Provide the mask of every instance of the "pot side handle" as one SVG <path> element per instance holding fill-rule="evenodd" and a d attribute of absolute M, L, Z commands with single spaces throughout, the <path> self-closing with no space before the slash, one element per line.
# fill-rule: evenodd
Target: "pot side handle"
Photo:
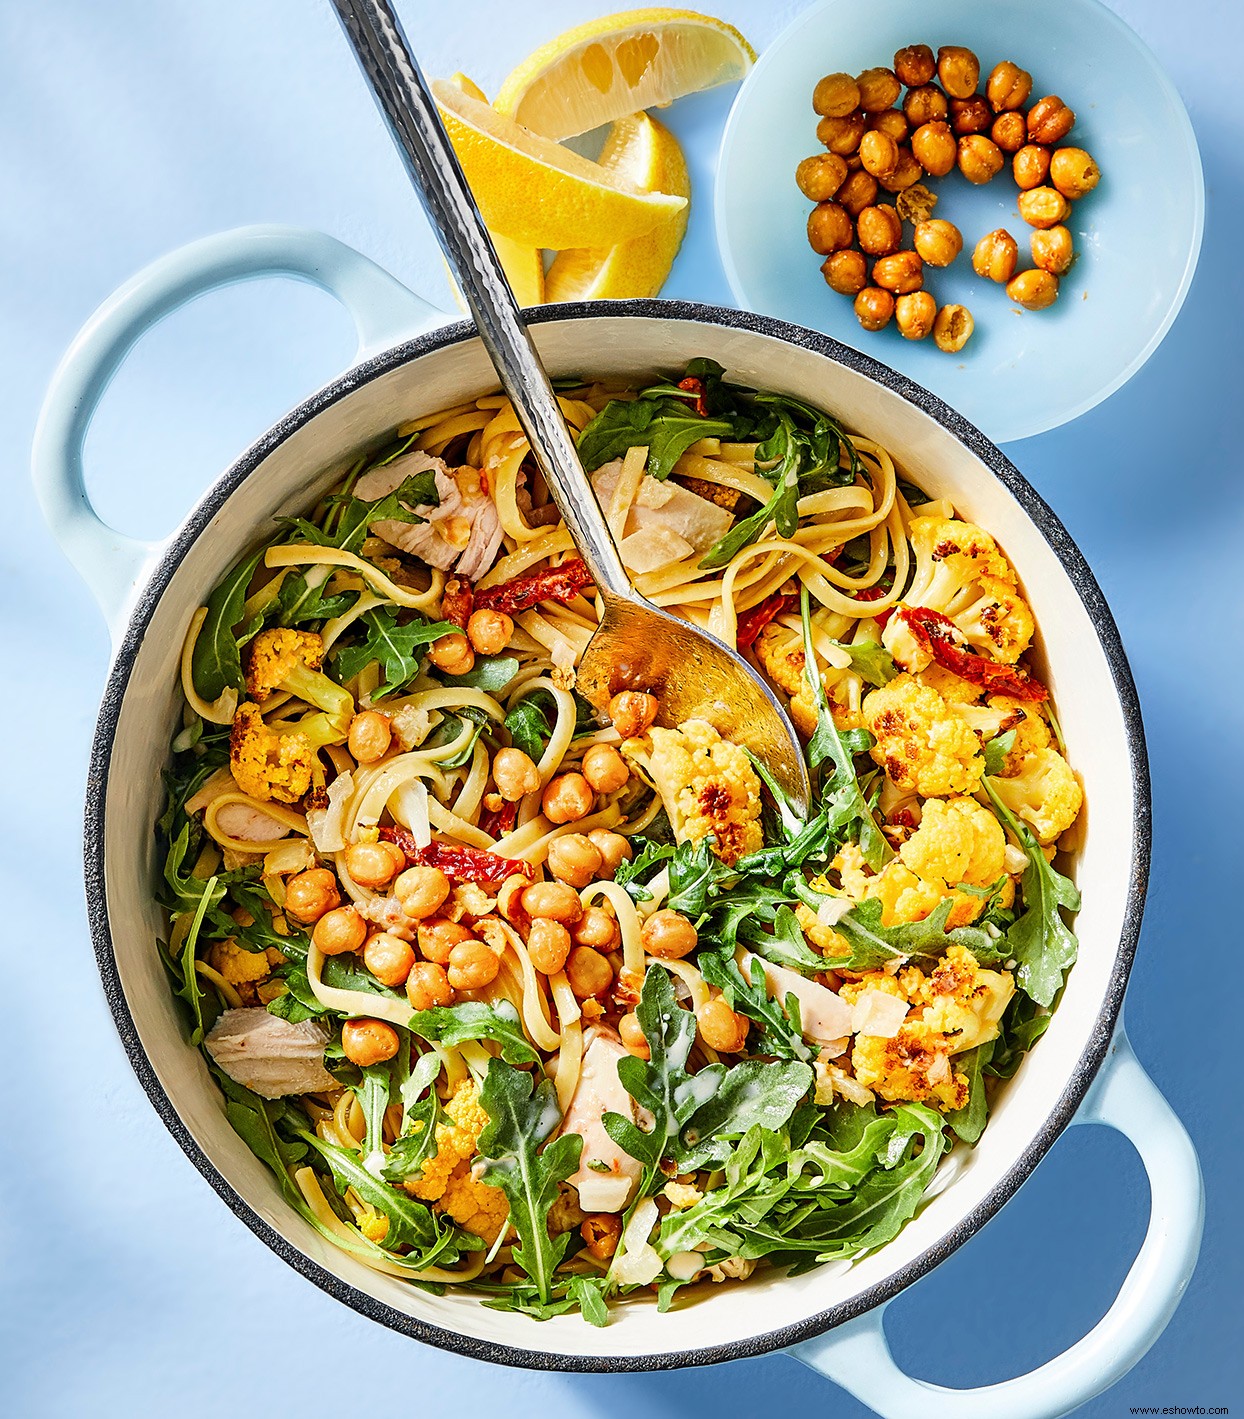
<path fill-rule="evenodd" d="M 201 239 L 160 258 L 130 279 L 96 310 L 68 349 L 51 381 L 37 424 L 32 453 L 32 477 L 44 518 L 61 548 L 85 580 L 113 630 L 143 575 L 166 544 L 135 539 L 104 524 L 92 507 L 84 484 L 82 452 L 92 416 L 108 385 L 139 338 L 164 317 L 197 296 L 243 280 L 284 276 L 306 280 L 334 296 L 351 315 L 357 332 L 359 360 L 443 320 L 445 316 L 359 252 L 322 232 L 267 224 L 242 228 Z"/>
<path fill-rule="evenodd" d="M 1179 1119 L 1139 1064 L 1120 1022 L 1104 1065 L 1072 1123 L 1107 1125 L 1124 1134 L 1138 1151 L 1150 1181 L 1151 1217 L 1145 1240 L 1110 1309 L 1092 1331 L 1068 1350 L 1028 1374 L 976 1389 L 947 1388 L 908 1376 L 896 1365 L 883 1332 L 883 1305 L 788 1352 L 841 1385 L 885 1419 L 1053 1419 L 1066 1414 L 1116 1383 L 1143 1357 L 1168 1324 L 1191 1277 L 1199 1252 L 1204 1210 L 1204 1192 L 1197 1154 Z"/>

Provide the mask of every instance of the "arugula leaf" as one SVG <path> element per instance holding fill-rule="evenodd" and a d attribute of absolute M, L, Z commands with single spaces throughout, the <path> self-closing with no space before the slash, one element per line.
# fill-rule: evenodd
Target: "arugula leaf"
<path fill-rule="evenodd" d="M 787 1176 L 791 1183 L 807 1189 L 842 1191 L 853 1189 L 885 1158 L 896 1127 L 896 1118 L 890 1113 L 878 1115 L 872 1106 L 859 1107 L 842 1104 L 834 1107 L 822 1136 L 810 1139 L 799 1149 L 792 1151 L 787 1162 Z"/>
<path fill-rule="evenodd" d="M 682 1130 L 674 1158 L 682 1172 L 721 1165 L 732 1150 L 730 1142 L 757 1126 L 775 1132 L 786 1125 L 798 1104 L 806 1097 L 813 1085 L 813 1072 L 805 1062 L 744 1060 L 729 1069 L 708 1099 L 698 1107 Z"/>
<path fill-rule="evenodd" d="M 722 883 L 735 878 L 738 872 L 725 864 L 713 853 L 710 838 L 705 838 L 695 843 L 688 841 L 678 844 L 669 855 L 667 872 L 670 892 L 667 906 L 682 913 L 698 924 L 704 916 L 710 899 Z"/>
<path fill-rule="evenodd" d="M 776 910 L 771 931 L 763 930 L 750 910 L 739 924 L 738 936 L 748 943 L 753 953 L 775 964 L 789 968 L 808 976 L 815 976 L 828 968 L 824 955 L 809 948 L 797 918 L 789 906 L 783 905 Z"/>
<path fill-rule="evenodd" d="M 195 690 L 206 701 L 215 701 L 228 686 L 242 691 L 245 684 L 238 643 L 233 630 L 241 620 L 245 604 L 247 587 L 265 550 L 261 550 L 239 560 L 213 590 L 207 601 L 207 614 L 196 641 L 192 657 L 191 674 Z"/>
<path fill-rule="evenodd" d="M 847 911 L 836 923 L 835 930 L 847 940 L 851 948 L 850 956 L 829 958 L 823 961 L 822 968 L 862 971 L 874 970 L 891 961 L 911 957 L 939 958 L 952 943 L 964 946 L 984 965 L 1003 959 L 998 943 L 983 929 L 970 926 L 947 929 L 946 924 L 954 904 L 953 897 L 943 899 L 929 916 L 920 921 L 882 926 L 883 905 L 878 898 L 866 898 Z"/>
<path fill-rule="evenodd" d="M 783 1058 L 810 1059 L 812 1051 L 801 1035 L 796 1010 L 793 1018 L 783 1004 L 769 997 L 762 964 L 754 958 L 750 965 L 750 979 L 744 977 L 731 952 L 703 951 L 696 960 L 705 981 L 721 990 L 731 1008 L 751 1019 L 762 1027 L 759 1038 L 752 1043 L 757 1051 Z"/>
<path fill-rule="evenodd" d="M 479 689 L 490 694 L 495 694 L 507 687 L 519 672 L 519 661 L 513 657 L 496 656 L 478 660 L 472 671 L 460 676 L 440 675 L 440 682 L 448 686 Z"/>
<path fill-rule="evenodd" d="M 1060 907 L 1074 912 L 1080 908 L 1080 894 L 1075 884 L 1046 861 L 1035 835 L 1007 809 L 998 796 L 989 776 L 982 781 L 997 813 L 1029 858 L 1020 883 L 1024 910 L 1008 930 L 1005 939 L 1011 953 L 1017 961 L 1016 982 L 1039 1005 L 1050 1007 L 1063 984 L 1065 973 L 1077 959 L 1078 939 L 1062 919 Z"/>
<path fill-rule="evenodd" d="M 999 1037 L 993 1041 L 993 1051 L 985 1069 L 991 1076 L 1004 1079 L 1012 1078 L 1024 1055 L 1049 1026 L 1052 1015 L 1026 995 L 1016 993 L 1001 1020 Z"/>
<path fill-rule="evenodd" d="M 659 480 L 667 478 L 680 457 L 700 439 L 710 437 L 729 438 L 736 428 L 732 421 L 701 417 L 688 408 L 683 397 L 640 398 L 632 400 L 611 400 L 582 431 L 576 444 L 585 470 L 590 473 L 605 463 L 622 456 L 634 446 L 648 446 L 647 474 Z"/>
<path fill-rule="evenodd" d="M 535 762 L 539 762 L 552 736 L 553 728 L 537 697 L 533 694 L 518 701 L 507 713 L 504 724 L 513 745 L 526 753 Z"/>
<path fill-rule="evenodd" d="M 878 687 L 883 686 L 898 675 L 899 671 L 890 653 L 881 643 L 870 640 L 849 644 L 831 639 L 830 644 L 847 653 L 851 660 L 850 668 L 868 684 Z"/>
<path fill-rule="evenodd" d="M 349 591 L 326 597 L 325 592 L 333 567 L 313 567 L 304 573 L 290 571 L 281 581 L 276 602 L 278 625 L 292 627 L 310 621 L 322 621 L 341 615 L 352 606 L 360 593 L 356 591 Z"/>
<path fill-rule="evenodd" d="M 501 1057 L 511 1065 L 538 1063 L 540 1057 L 524 1035 L 517 1009 L 509 1000 L 499 999 L 494 1005 L 478 1000 L 445 1007 L 435 1007 L 414 1013 L 410 1023 L 411 1030 L 422 1038 L 452 1046 L 468 1041 L 487 1039 L 501 1045 Z"/>
<path fill-rule="evenodd" d="M 181 986 L 175 993 L 189 1005 L 194 1021 L 189 1043 L 196 1045 L 201 1043 L 207 1030 L 214 1021 L 206 1020 L 204 1010 L 204 995 L 195 965 L 197 944 L 203 920 L 210 903 L 218 892 L 218 878 L 212 877 L 205 882 L 192 921 L 181 948 L 179 959 Z"/>
<path fill-rule="evenodd" d="M 577 1133 L 551 1138 L 560 1125 L 561 1116 L 552 1079 L 543 1079 L 537 1087 L 531 1075 L 495 1059 L 490 1063 L 479 1100 L 490 1120 L 478 1142 L 483 1180 L 505 1192 L 510 1204 L 510 1220 L 520 1239 L 512 1257 L 531 1279 L 542 1302 L 547 1303 L 552 1295 L 553 1275 L 569 1244 L 569 1233 L 551 1237 L 548 1230 L 548 1214 L 558 1194 L 558 1185 L 577 1170 L 583 1142 Z"/>
<path fill-rule="evenodd" d="M 983 752 L 985 774 L 991 776 L 999 775 L 1014 744 L 1017 731 L 1013 729 L 994 737 L 985 744 Z"/>
<path fill-rule="evenodd" d="M 363 641 L 342 646 L 334 652 L 333 663 L 338 678 L 343 682 L 352 679 L 374 661 L 380 664 L 385 679 L 372 696 L 373 701 L 396 694 L 417 677 L 422 663 L 421 648 L 447 634 L 457 634 L 460 628 L 448 622 L 433 622 L 419 616 L 399 625 L 397 608 L 385 606 L 365 611 L 359 619 L 366 632 Z"/>
<path fill-rule="evenodd" d="M 609 1319 L 608 1308 L 604 1298 L 605 1278 L 586 1275 L 579 1275 L 572 1278 L 568 1284 L 567 1291 L 568 1298 L 577 1304 L 584 1319 L 591 1325 L 602 1328 L 608 1325 Z"/>
<path fill-rule="evenodd" d="M 365 1135 L 361 1147 L 364 1164 L 372 1173 L 377 1171 L 376 1159 L 383 1160 L 383 1131 L 384 1117 L 390 1102 L 394 1083 L 393 1061 L 361 1068 L 361 1083 L 353 1089 L 365 1118 Z M 402 1045 L 399 1049 L 399 1056 L 408 1053 L 408 1042 L 404 1035 L 399 1035 Z"/>
<path fill-rule="evenodd" d="M 442 1067 L 440 1058 L 433 1051 L 421 1056 L 415 1066 L 400 1083 L 398 1092 L 403 1106 L 402 1132 L 394 1141 L 386 1158 L 382 1174 L 385 1179 L 395 1183 L 418 1177 L 426 1160 L 437 1150 L 436 1127 L 442 1116 L 441 1106 L 433 1085 Z"/>
<path fill-rule="evenodd" d="M 776 521 L 780 535 L 790 536 L 795 526 L 795 507 L 798 495 L 797 475 L 793 469 L 786 469 L 781 475 L 780 480 L 769 500 L 759 509 L 746 518 L 736 521 L 728 533 L 707 552 L 698 565 L 699 569 L 710 570 L 725 566 L 742 550 L 760 537 L 770 521 Z M 783 526 L 790 527 L 790 532 L 780 532 Z"/>
<path fill-rule="evenodd" d="M 288 1106 L 284 1100 L 265 1100 L 239 1084 L 213 1064 L 208 1065 L 225 1097 L 226 1116 L 231 1125 L 252 1151 L 274 1174 L 287 1201 L 305 1215 L 307 1211 L 305 1201 L 289 1174 L 289 1168 L 306 1158 L 307 1149 L 304 1143 L 282 1139 L 275 1129 L 275 1121 L 282 1116 Z"/>
<path fill-rule="evenodd" d="M 313 545 L 335 547 L 357 554 L 365 541 L 371 526 L 379 521 L 426 522 L 426 518 L 411 509 L 418 507 L 439 507 L 439 498 L 434 469 L 426 469 L 409 477 L 390 493 L 376 500 L 364 501 L 347 492 L 330 501 L 330 510 L 338 513 L 331 531 L 300 517 L 277 518 L 279 523 Z"/>
<path fill-rule="evenodd" d="M 984 1072 L 992 1056 L 997 1039 L 988 1041 L 957 1057 L 955 1061 L 956 1071 L 967 1076 L 969 1087 L 968 1103 L 962 1108 L 945 1114 L 946 1122 L 960 1140 L 968 1144 L 976 1144 L 987 1124 L 988 1102 L 984 1081 Z"/>

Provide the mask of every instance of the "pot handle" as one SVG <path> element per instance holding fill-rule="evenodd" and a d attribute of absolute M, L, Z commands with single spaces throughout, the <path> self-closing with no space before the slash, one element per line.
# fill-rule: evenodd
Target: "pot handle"
<path fill-rule="evenodd" d="M 199 295 L 243 280 L 283 276 L 307 280 L 335 297 L 352 316 L 358 339 L 357 359 L 364 358 L 446 318 L 372 261 L 324 232 L 265 224 L 238 229 L 195 241 L 157 260 L 126 282 L 96 310 L 70 346 L 52 379 L 38 421 L 32 453 L 33 482 L 43 515 L 59 545 L 89 586 L 111 627 L 115 627 L 145 572 L 166 544 L 128 537 L 105 524 L 92 507 L 84 483 L 82 453 L 86 435 L 99 399 L 139 338 L 165 316 Z"/>
<path fill-rule="evenodd" d="M 1101 1071 L 1072 1122 L 1076 1124 L 1104 1124 L 1124 1134 L 1138 1151 L 1150 1181 L 1151 1217 L 1145 1240 L 1109 1311 L 1091 1332 L 1068 1350 L 1028 1374 L 997 1384 L 965 1390 L 944 1387 L 908 1376 L 895 1364 L 883 1331 L 884 1304 L 816 1338 L 791 1348 L 791 1354 L 841 1385 L 885 1419 L 1054 1419 L 1071 1411 L 1117 1382 L 1141 1359 L 1167 1326 L 1191 1277 L 1199 1252 L 1204 1210 L 1203 1185 L 1196 1152 L 1179 1119 L 1139 1064 L 1120 1022 Z"/>

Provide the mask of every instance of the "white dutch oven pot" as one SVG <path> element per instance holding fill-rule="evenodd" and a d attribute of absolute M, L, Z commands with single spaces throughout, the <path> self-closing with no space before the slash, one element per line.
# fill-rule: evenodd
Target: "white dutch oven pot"
<path fill-rule="evenodd" d="M 1076 924 L 1082 952 L 1048 1032 L 998 1098 L 982 1141 L 945 1164 L 927 1204 L 891 1244 L 853 1264 L 831 1265 L 793 1280 L 766 1274 L 661 1316 L 647 1300 L 626 1304 L 604 1332 L 569 1316 L 543 1323 L 486 1309 L 465 1293 L 434 1297 L 369 1270 L 326 1242 L 284 1204 L 270 1175 L 231 1128 L 200 1054 L 189 1048 L 153 941 L 162 924 L 152 898 L 162 765 L 178 711 L 178 658 L 189 615 L 242 549 L 270 531 L 272 515 L 307 506 L 400 420 L 495 389 L 495 374 L 467 322 L 427 329 L 442 317 L 360 254 L 323 235 L 281 228 L 254 228 L 201 241 L 156 263 L 117 292 L 82 330 L 54 378 L 36 436 L 33 476 L 48 523 L 100 602 L 114 635 L 114 659 L 97 726 L 86 807 L 85 866 L 91 930 L 107 999 L 137 1075 L 170 1132 L 235 1214 L 291 1266 L 352 1308 L 412 1337 L 476 1358 L 543 1369 L 616 1371 L 707 1364 L 786 1348 L 891 1419 L 1026 1419 L 1063 1414 L 1115 1382 L 1147 1351 L 1173 1313 L 1197 1259 L 1204 1203 L 1197 1159 L 1182 1126 L 1134 1059 L 1119 1017 L 1141 920 L 1150 842 L 1148 771 L 1136 692 L 1114 622 L 1088 566 L 1057 518 L 998 449 L 937 399 L 874 360 L 805 329 L 731 310 L 658 300 L 554 306 L 529 313 L 537 346 L 550 374 L 645 378 L 701 354 L 717 358 L 738 381 L 787 392 L 832 410 L 847 426 L 884 443 L 913 478 L 995 533 L 1017 567 L 1041 630 L 1040 652 L 1087 799 L 1075 871 L 1085 902 Z M 360 342 L 357 364 L 279 422 L 227 472 L 167 542 L 139 543 L 103 525 L 84 493 L 80 450 L 95 404 L 135 340 L 158 319 L 196 295 L 242 278 L 297 275 L 333 293 L 353 314 Z M 886 1303 L 968 1239 L 1013 1195 L 1065 1126 L 1110 1125 L 1133 1141 L 1150 1176 L 1151 1220 L 1143 1246 L 1107 1316 L 1072 1349 L 1028 1375 L 975 1391 L 949 1390 L 907 1377 L 892 1361 L 881 1326 Z"/>

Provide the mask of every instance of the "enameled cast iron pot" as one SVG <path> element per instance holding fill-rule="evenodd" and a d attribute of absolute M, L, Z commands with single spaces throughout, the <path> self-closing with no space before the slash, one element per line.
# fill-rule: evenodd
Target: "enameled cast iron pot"
<path fill-rule="evenodd" d="M 495 376 L 468 322 L 428 327 L 442 317 L 366 259 L 327 236 L 281 228 L 254 228 L 199 242 L 157 263 L 117 292 L 85 326 L 54 379 L 35 440 L 34 475 L 47 521 L 99 600 L 113 630 L 115 655 L 96 730 L 86 806 L 85 867 L 90 925 L 107 999 L 137 1075 L 170 1132 L 235 1214 L 292 1267 L 356 1310 L 412 1337 L 480 1359 L 546 1369 L 623 1371 L 713 1363 L 787 1347 L 887 1416 L 1002 1419 L 1062 1414 L 1114 1382 L 1145 1352 L 1171 1316 L 1196 1261 L 1203 1209 L 1199 1167 L 1186 1133 L 1132 1056 L 1119 1017 L 1141 920 L 1149 855 L 1149 785 L 1137 693 L 1110 612 L 1084 559 L 1056 517 L 999 450 L 936 398 L 870 358 L 807 330 L 732 310 L 663 301 L 570 304 L 531 312 L 535 340 L 550 373 L 644 378 L 709 354 L 740 381 L 790 393 L 831 409 L 849 427 L 883 442 L 916 480 L 995 533 L 1016 565 L 1041 629 L 1039 652 L 1087 798 L 1075 867 L 1084 902 L 1077 926 L 1082 952 L 1048 1032 L 1000 1095 L 980 1145 L 956 1152 L 933 1185 L 936 1195 L 892 1243 L 853 1265 L 840 1262 L 793 1280 L 764 1275 L 662 1316 L 648 1302 L 629 1303 L 603 1332 L 569 1316 L 543 1323 L 486 1309 L 467 1294 L 433 1297 L 366 1268 L 325 1241 L 284 1204 L 270 1175 L 233 1131 L 199 1053 L 190 1049 L 154 943 L 162 922 L 152 899 L 162 766 L 178 710 L 178 658 L 190 613 L 243 549 L 270 531 L 272 515 L 307 506 L 400 420 L 495 389 Z M 300 276 L 334 293 L 353 314 L 361 343 L 357 364 L 280 421 L 213 486 L 179 531 L 163 544 L 139 543 L 104 526 L 84 494 L 80 449 L 96 402 L 136 338 L 166 313 L 202 292 L 242 278 Z M 979 1230 L 1020 1185 L 1069 1123 L 1103 1123 L 1127 1134 L 1149 1172 L 1153 1210 L 1146 1240 L 1110 1312 L 1083 1341 L 1031 1374 L 977 1391 L 945 1390 L 905 1376 L 891 1360 L 880 1323 L 885 1304 Z"/>

